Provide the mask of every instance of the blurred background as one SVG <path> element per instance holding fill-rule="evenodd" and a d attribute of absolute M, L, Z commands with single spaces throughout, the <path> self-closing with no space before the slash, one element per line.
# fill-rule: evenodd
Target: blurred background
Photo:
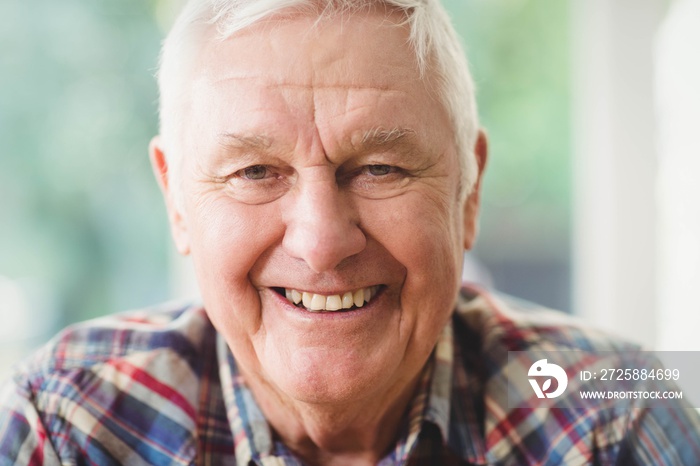
<path fill-rule="evenodd" d="M 579 316 L 586 321 L 661 350 L 700 349 L 695 337 L 700 323 L 700 306 L 693 290 L 700 279 L 700 154 L 697 134 L 700 121 L 700 32 L 700 0 L 443 0 L 462 34 L 477 85 L 480 115 L 490 137 L 490 155 L 484 187 L 481 233 L 465 275 L 487 286 Z M 177 257 L 170 239 L 162 201 L 148 164 L 147 143 L 157 131 L 157 91 L 154 76 L 160 43 L 181 2 L 173 0 L 3 0 L 0 9 L 0 378 L 6 374 L 11 364 L 66 325 L 81 320 L 196 294 L 186 261 Z"/>

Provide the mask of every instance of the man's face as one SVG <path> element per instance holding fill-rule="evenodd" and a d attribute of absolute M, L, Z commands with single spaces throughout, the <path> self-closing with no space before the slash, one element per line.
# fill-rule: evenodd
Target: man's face
<path fill-rule="evenodd" d="M 202 51 L 195 73 L 182 141 L 182 209 L 170 208 L 179 249 L 191 252 L 208 316 L 231 348 L 245 376 L 257 378 L 284 397 L 310 402 L 343 402 L 391 397 L 415 380 L 451 312 L 459 285 L 463 247 L 473 238 L 473 209 L 459 198 L 460 171 L 451 127 L 444 109 L 421 80 L 408 44 L 408 29 L 396 25 L 403 17 L 374 13 L 326 20 L 313 30 L 314 18 L 301 17 L 259 24 L 223 42 L 210 40 Z"/>

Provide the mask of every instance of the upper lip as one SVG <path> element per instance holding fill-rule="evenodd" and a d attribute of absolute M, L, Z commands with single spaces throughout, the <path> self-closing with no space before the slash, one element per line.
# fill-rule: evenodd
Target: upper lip
<path fill-rule="evenodd" d="M 374 286 L 381 286 L 381 282 L 369 285 L 353 285 L 345 287 L 331 288 L 325 288 L 327 289 L 299 286 L 271 286 L 272 289 L 279 288 L 285 290 L 296 290 L 302 292 L 327 295 L 331 295 L 347 293 L 349 291 L 353 291 L 358 290 L 364 288 L 370 288 Z"/>
<path fill-rule="evenodd" d="M 338 287 L 322 289 L 303 286 L 271 286 L 270 289 L 280 289 L 295 290 L 301 292 L 306 292 L 315 294 L 331 296 L 334 295 L 341 295 L 347 292 L 376 286 L 378 287 L 383 285 L 378 283 L 377 284 L 359 285 L 350 285 L 346 287 Z"/>

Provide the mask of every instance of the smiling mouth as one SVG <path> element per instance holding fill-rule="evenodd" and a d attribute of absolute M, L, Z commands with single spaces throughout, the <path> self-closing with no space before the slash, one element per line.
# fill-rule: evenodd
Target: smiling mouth
<path fill-rule="evenodd" d="M 285 288 L 273 288 L 275 292 L 283 296 L 292 304 L 297 307 L 302 308 L 311 312 L 333 312 L 348 311 L 361 308 L 372 300 L 382 288 L 382 285 L 373 286 L 345 292 L 341 294 L 326 295 Z"/>

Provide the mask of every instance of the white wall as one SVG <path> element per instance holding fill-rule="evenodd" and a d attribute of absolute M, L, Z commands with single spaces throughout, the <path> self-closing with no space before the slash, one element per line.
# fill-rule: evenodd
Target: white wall
<path fill-rule="evenodd" d="M 574 310 L 587 320 L 625 337 L 658 349 L 699 349 L 700 305 L 693 292 L 700 282 L 700 223 L 698 181 L 700 174 L 700 147 L 693 137 L 700 132 L 700 72 L 698 66 L 700 46 L 698 0 L 680 0 L 672 4 L 667 18 L 667 2 L 663 0 L 572 0 L 574 103 L 574 178 L 575 182 L 574 231 Z"/>
<path fill-rule="evenodd" d="M 700 299 L 698 293 L 700 289 L 700 0 L 678 0 L 673 5 L 659 32 L 655 50 L 657 111 L 659 126 L 658 146 L 659 150 L 658 202 L 659 216 L 658 229 L 659 247 L 657 252 L 658 274 L 657 315 L 654 323 L 657 330 L 657 344 L 660 349 L 677 350 L 700 350 Z"/>
<path fill-rule="evenodd" d="M 574 306 L 575 312 L 591 322 L 629 338 L 651 346 L 657 341 L 654 328 L 656 296 L 655 278 L 656 260 L 656 217 L 654 186 L 656 177 L 655 123 L 653 109 L 653 80 L 652 47 L 654 34 L 663 15 L 663 0 L 572 0 L 574 144 Z"/>

